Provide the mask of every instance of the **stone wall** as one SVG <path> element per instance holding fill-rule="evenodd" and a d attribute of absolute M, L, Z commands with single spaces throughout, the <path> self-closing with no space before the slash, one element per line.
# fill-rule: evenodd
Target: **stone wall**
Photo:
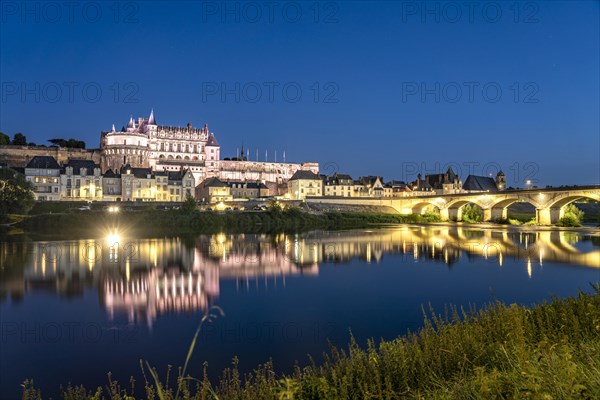
<path fill-rule="evenodd" d="M 24 168 L 31 159 L 36 156 L 51 156 L 55 158 L 59 164 L 64 164 L 70 159 L 81 159 L 92 160 L 99 165 L 101 161 L 101 153 L 99 149 L 74 149 L 54 147 L 26 146 L 0 145 L 0 162 L 6 163 L 10 166 Z"/>

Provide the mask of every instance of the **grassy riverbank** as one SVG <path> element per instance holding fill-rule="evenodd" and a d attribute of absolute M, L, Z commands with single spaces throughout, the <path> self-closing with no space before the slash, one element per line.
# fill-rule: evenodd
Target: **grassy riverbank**
<path fill-rule="evenodd" d="M 480 311 L 445 310 L 444 317 L 430 313 L 421 331 L 401 337 L 393 341 L 369 342 L 364 349 L 353 340 L 345 350 L 332 348 L 321 365 L 297 366 L 291 376 L 279 376 L 271 362 L 256 368 L 252 373 L 242 376 L 233 361 L 233 367 L 223 372 L 220 382 L 210 384 L 205 370 L 192 372 L 196 379 L 177 378 L 177 382 L 156 382 L 152 372 L 145 368 L 146 382 L 137 385 L 136 396 L 131 395 L 130 384 L 120 385 L 113 381 L 105 387 L 87 391 L 84 387 L 70 387 L 64 390 L 63 399 L 174 399 L 178 388 L 182 399 L 388 399 L 396 398 L 419 399 L 506 399 L 518 398 L 553 399 L 595 399 L 600 395 L 600 292 L 597 286 L 593 294 L 579 294 L 576 298 L 556 299 L 532 308 L 495 303 Z M 29 382 L 25 383 L 23 400 L 43 398 Z"/>
<path fill-rule="evenodd" d="M 152 205 L 131 207 L 112 214 L 102 207 L 93 205 L 90 210 L 80 210 L 81 203 L 42 202 L 36 204 L 29 216 L 10 215 L 10 225 L 0 226 L 0 237 L 18 234 L 41 239 L 48 237 L 55 239 L 92 238 L 104 236 L 117 228 L 121 233 L 139 237 L 192 235 L 222 232 L 227 233 L 256 233 L 303 232 L 313 230 L 357 229 L 389 224 L 440 222 L 440 216 L 436 214 L 422 215 L 402 215 L 376 211 L 346 210 L 342 211 L 326 210 L 308 212 L 295 206 L 282 209 L 274 207 L 266 211 L 201 211 L 194 207 L 165 210 L 159 209 Z M 510 219 L 493 222 L 504 225 L 536 225 L 529 215 L 522 214 L 520 219 Z"/>
<path fill-rule="evenodd" d="M 326 230 L 339 229 L 362 228 L 378 224 L 411 223 L 429 222 L 437 220 L 431 217 L 415 215 L 405 215 L 378 213 L 342 212 L 309 213 L 296 208 L 291 208 L 284 210 L 255 211 L 203 212 L 196 210 L 158 210 L 150 208 L 137 211 L 123 211 L 115 214 L 102 211 L 87 211 L 31 215 L 13 226 L 34 235 L 50 235 L 54 238 L 67 237 L 87 237 L 102 236 L 108 231 L 118 229 L 136 236 L 155 236 L 196 234 L 222 232 L 264 233 L 283 232 L 299 232 L 322 229 Z"/>

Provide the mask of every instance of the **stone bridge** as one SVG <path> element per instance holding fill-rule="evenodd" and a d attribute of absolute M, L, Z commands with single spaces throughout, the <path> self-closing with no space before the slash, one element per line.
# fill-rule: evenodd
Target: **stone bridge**
<path fill-rule="evenodd" d="M 509 190 L 492 193 L 488 192 L 426 195 L 389 198 L 357 197 L 307 197 L 306 202 L 311 203 L 355 205 L 387 206 L 393 208 L 401 214 L 421 214 L 432 208 L 439 210 L 442 220 L 462 220 L 462 208 L 466 205 L 471 203 L 483 208 L 483 221 L 492 221 L 499 218 L 507 218 L 508 207 L 512 204 L 518 202 L 526 202 L 532 204 L 536 210 L 536 219 L 538 223 L 544 225 L 555 224 L 564 214 L 565 206 L 577 200 L 588 199 L 600 202 L 600 184 L 591 186 L 581 186 L 535 189 Z"/>

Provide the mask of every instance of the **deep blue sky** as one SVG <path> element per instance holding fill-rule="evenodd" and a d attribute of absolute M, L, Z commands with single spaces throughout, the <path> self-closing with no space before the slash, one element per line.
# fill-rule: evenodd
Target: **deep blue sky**
<path fill-rule="evenodd" d="M 600 7 L 598 1 L 481 3 L 471 11 L 464 2 L 429 2 L 425 14 L 422 2 L 318 2 L 318 18 L 314 2 L 277 2 L 272 10 L 267 2 L 84 2 L 71 10 L 63 3 L 9 2 L 2 2 L 0 74 L 2 85 L 0 130 L 8 134 L 23 131 L 30 141 L 41 143 L 55 136 L 85 139 L 89 147 L 97 147 L 100 131 L 125 125 L 130 115 L 147 116 L 153 107 L 159 124 L 184 125 L 189 122 L 197 126 L 207 123 L 220 142 L 223 156 L 232 156 L 243 143 L 263 160 L 267 149 L 270 160 L 285 149 L 288 161 L 319 161 L 327 173 L 337 170 L 357 176 L 377 173 L 388 179 L 414 179 L 416 170 L 435 172 L 449 163 L 461 166 L 458 172 L 466 179 L 471 163 L 476 174 L 484 174 L 484 164 L 499 165 L 506 171 L 509 186 L 522 186 L 527 177 L 542 185 L 600 183 L 599 24 Z M 222 98 L 221 86 L 234 93 L 239 82 L 239 102 L 231 92 Z M 293 103 L 297 88 L 302 89 L 302 97 Z M 270 99 L 269 85 L 277 85 Z M 502 95 L 494 102 L 497 87 Z M 70 99 L 69 85 L 76 85 Z M 469 99 L 469 84 L 475 89 Z M 223 15 L 224 6 L 232 12 Z"/>

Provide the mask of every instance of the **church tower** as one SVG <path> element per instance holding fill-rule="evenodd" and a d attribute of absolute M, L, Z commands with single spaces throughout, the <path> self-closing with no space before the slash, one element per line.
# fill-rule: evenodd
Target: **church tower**
<path fill-rule="evenodd" d="M 497 174 L 496 177 L 496 185 L 498 190 L 501 191 L 502 191 L 506 189 L 506 179 L 505 175 L 501 169 Z"/>

